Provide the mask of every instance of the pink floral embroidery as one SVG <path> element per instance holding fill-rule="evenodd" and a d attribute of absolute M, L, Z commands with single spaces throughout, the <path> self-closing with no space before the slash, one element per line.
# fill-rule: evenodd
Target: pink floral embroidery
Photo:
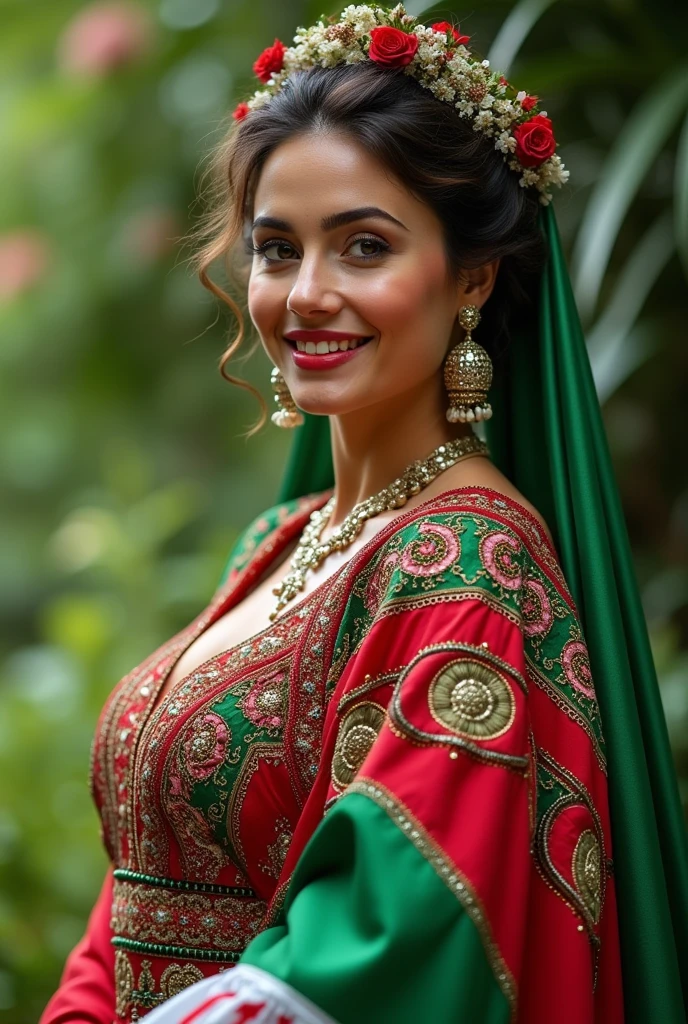
<path fill-rule="evenodd" d="M 567 643 L 564 648 L 561 655 L 561 663 L 568 681 L 572 687 L 591 699 L 595 699 L 595 693 L 586 645 L 581 641 L 574 640 Z"/>
<path fill-rule="evenodd" d="M 193 720 L 187 729 L 183 742 L 186 759 L 186 766 L 191 776 L 198 782 L 208 778 L 224 760 L 227 745 L 231 736 L 230 730 L 224 720 L 215 713 L 209 712 Z"/>
<path fill-rule="evenodd" d="M 399 554 L 395 552 L 390 552 L 381 560 L 370 578 L 365 594 L 365 605 L 370 614 L 375 614 L 387 591 L 392 574 L 399 561 Z"/>
<path fill-rule="evenodd" d="M 413 575 L 425 577 L 439 575 L 458 559 L 460 551 L 460 543 L 458 537 L 450 528 L 435 522 L 427 521 L 420 524 L 418 532 L 424 535 L 426 539 L 416 539 L 407 544 L 402 553 L 401 564 L 404 570 Z"/>
<path fill-rule="evenodd" d="M 242 700 L 239 705 L 247 718 L 260 728 L 281 728 L 284 720 L 284 699 L 283 690 L 286 676 L 283 671 L 279 670 L 272 673 L 257 683 Z"/>
<path fill-rule="evenodd" d="M 546 634 L 549 630 L 553 621 L 552 607 L 545 587 L 540 581 L 531 578 L 525 580 L 521 609 L 524 621 L 524 633 L 529 636 Z"/>
<path fill-rule="evenodd" d="M 515 537 L 503 532 L 491 532 L 480 541 L 480 554 L 483 564 L 492 577 L 503 586 L 511 590 L 519 590 L 522 584 L 522 578 L 521 569 L 514 556 L 520 552 L 520 543 Z"/>

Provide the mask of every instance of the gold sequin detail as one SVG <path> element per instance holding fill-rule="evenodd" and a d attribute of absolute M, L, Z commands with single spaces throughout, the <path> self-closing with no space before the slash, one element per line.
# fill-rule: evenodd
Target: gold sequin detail
<path fill-rule="evenodd" d="M 127 953 L 122 950 L 115 950 L 115 981 L 116 1003 L 115 1012 L 118 1017 L 124 1017 L 128 1012 L 135 983 L 134 973 Z"/>
<path fill-rule="evenodd" d="M 460 736 L 473 740 L 491 740 L 504 734 L 514 721 L 516 707 L 514 695 L 506 679 L 494 669 L 475 660 L 460 658 L 443 667 L 431 682 L 428 697 L 431 712 L 435 720 Z"/>
<path fill-rule="evenodd" d="M 175 964 L 168 965 L 162 974 L 160 984 L 161 991 L 165 999 L 171 998 L 196 982 L 201 980 L 205 977 L 200 969 L 190 964 Z"/>
<path fill-rule="evenodd" d="M 332 783 L 336 789 L 342 790 L 352 782 L 365 760 L 381 728 L 385 718 L 385 710 L 381 705 L 371 702 L 362 702 L 353 707 L 343 718 L 339 727 L 332 763 Z"/>
<path fill-rule="evenodd" d="M 584 830 L 577 841 L 572 858 L 572 871 L 574 882 L 583 903 L 595 924 L 597 924 L 600 918 L 602 878 L 601 869 L 601 854 L 600 845 L 597 838 L 592 830 Z"/>

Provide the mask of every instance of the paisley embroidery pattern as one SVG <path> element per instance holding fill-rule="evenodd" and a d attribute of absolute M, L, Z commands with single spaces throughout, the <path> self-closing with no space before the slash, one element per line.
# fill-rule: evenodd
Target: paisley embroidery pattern
<path fill-rule="evenodd" d="M 285 685 L 287 681 L 287 673 L 283 670 L 278 670 L 259 680 L 237 704 L 247 718 L 260 729 L 273 730 L 281 729 L 284 725 L 285 701 Z"/>
<path fill-rule="evenodd" d="M 590 667 L 587 646 L 580 640 L 573 640 L 566 644 L 561 654 L 560 659 L 566 678 L 572 687 L 591 700 L 595 700 L 595 692 L 592 683 L 592 675 Z"/>
<path fill-rule="evenodd" d="M 424 577 L 439 575 L 451 566 L 460 556 L 460 542 L 458 536 L 447 526 L 432 521 L 420 523 L 416 532 L 421 536 L 409 542 L 405 547 L 401 555 L 401 565 L 404 571 L 412 575 Z"/>
<path fill-rule="evenodd" d="M 504 676 L 494 669 L 484 664 L 468 658 L 461 658 L 449 663 L 435 676 L 430 685 L 428 699 L 432 715 L 440 724 L 453 730 L 457 735 L 474 740 L 494 739 L 504 734 L 513 723 L 516 710 L 514 695 Z"/>
<path fill-rule="evenodd" d="M 594 947 L 599 947 L 599 938 L 596 928 L 600 920 L 606 885 L 606 860 L 604 838 L 599 815 L 590 795 L 583 784 L 567 769 L 542 748 L 536 748 L 538 788 L 537 793 L 536 866 L 547 882 L 572 910 L 581 917 Z"/>
<path fill-rule="evenodd" d="M 538 579 L 530 576 L 524 580 L 521 604 L 521 610 L 523 617 L 523 628 L 526 635 L 530 637 L 547 635 L 554 622 L 554 614 L 551 601 L 546 586 Z"/>
<path fill-rule="evenodd" d="M 457 724 L 469 725 L 468 710 L 473 716 L 487 709 L 492 718 L 491 728 L 500 736 L 508 730 L 515 714 L 515 703 L 512 711 L 507 698 L 501 691 L 502 684 L 509 687 L 512 702 L 514 698 L 503 673 L 507 673 L 523 691 L 527 692 L 527 683 L 513 667 L 485 648 L 457 642 L 444 642 L 424 647 L 409 663 L 399 677 L 388 709 L 391 731 L 418 746 L 448 746 L 453 757 L 459 749 L 486 763 L 503 766 L 521 773 L 528 767 L 528 755 L 510 750 L 483 746 L 477 741 L 494 737 L 475 737 L 456 728 Z M 422 689 L 429 686 L 423 681 L 426 671 L 432 680 L 427 691 L 430 715 L 423 713 L 416 698 L 418 688 L 411 680 L 415 678 Z M 466 682 L 479 671 L 482 683 L 489 679 L 491 700 L 487 703 L 484 690 L 476 691 Z M 462 662 L 475 665 L 464 678 L 459 667 Z M 442 660 L 441 668 L 433 674 L 434 665 L 438 659 Z M 457 700 L 452 707 L 452 699 L 458 688 Z M 433 723 L 439 724 L 443 729 L 437 730 Z"/>
<path fill-rule="evenodd" d="M 581 833 L 574 849 L 572 861 L 572 873 L 575 885 L 581 899 L 594 923 L 598 923 L 600 918 L 602 881 L 601 864 L 601 850 L 599 841 L 592 830 L 586 829 Z"/>
<path fill-rule="evenodd" d="M 223 763 L 228 743 L 231 742 L 231 732 L 225 721 L 216 714 L 210 712 L 194 718 L 184 733 L 183 746 L 185 768 L 194 781 L 202 781 L 213 775 L 217 767 Z"/>
<path fill-rule="evenodd" d="M 332 764 L 331 776 L 333 787 L 340 792 L 351 783 L 359 771 L 375 741 L 385 719 L 385 710 L 381 705 L 371 702 L 361 702 L 349 710 L 344 716 L 339 727 Z"/>
<path fill-rule="evenodd" d="M 484 567 L 497 582 L 509 590 L 517 591 L 521 588 L 522 580 L 521 566 L 518 559 L 521 553 L 521 543 L 513 534 L 503 531 L 489 532 L 480 542 L 479 547 L 480 556 Z"/>

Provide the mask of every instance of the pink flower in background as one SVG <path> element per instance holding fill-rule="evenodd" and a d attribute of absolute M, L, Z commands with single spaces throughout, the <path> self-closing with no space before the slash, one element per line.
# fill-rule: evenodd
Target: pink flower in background
<path fill-rule="evenodd" d="M 124 0 L 88 4 L 67 25 L 58 44 L 58 57 L 61 65 L 67 72 L 101 77 L 122 66 L 134 63 L 146 54 L 150 49 L 152 38 L 152 18 L 142 7 Z"/>
<path fill-rule="evenodd" d="M 181 235 L 181 227 L 176 213 L 173 209 L 162 207 L 154 207 L 139 212 L 130 218 L 124 228 L 124 243 L 129 252 L 148 261 L 153 261 L 175 250 L 177 238 Z"/>
<path fill-rule="evenodd" d="M 46 238 L 38 231 L 31 229 L 26 229 L 0 235 L 0 300 L 10 300 L 33 285 L 42 277 L 49 263 L 50 251 Z"/>

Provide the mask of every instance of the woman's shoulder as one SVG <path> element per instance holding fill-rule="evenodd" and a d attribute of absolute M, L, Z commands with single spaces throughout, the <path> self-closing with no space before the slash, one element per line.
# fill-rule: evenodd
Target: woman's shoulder
<path fill-rule="evenodd" d="M 456 486 L 460 487 L 464 484 L 469 484 L 478 488 L 486 488 L 499 494 L 525 509 L 541 526 L 550 544 L 554 547 L 554 543 L 551 531 L 542 513 L 523 494 L 508 477 L 504 475 L 492 461 L 486 458 L 468 460 L 464 465 L 460 464 L 456 468 L 461 468 L 462 474 L 456 477 Z M 449 486 L 454 486 L 451 476 L 449 479 Z"/>

